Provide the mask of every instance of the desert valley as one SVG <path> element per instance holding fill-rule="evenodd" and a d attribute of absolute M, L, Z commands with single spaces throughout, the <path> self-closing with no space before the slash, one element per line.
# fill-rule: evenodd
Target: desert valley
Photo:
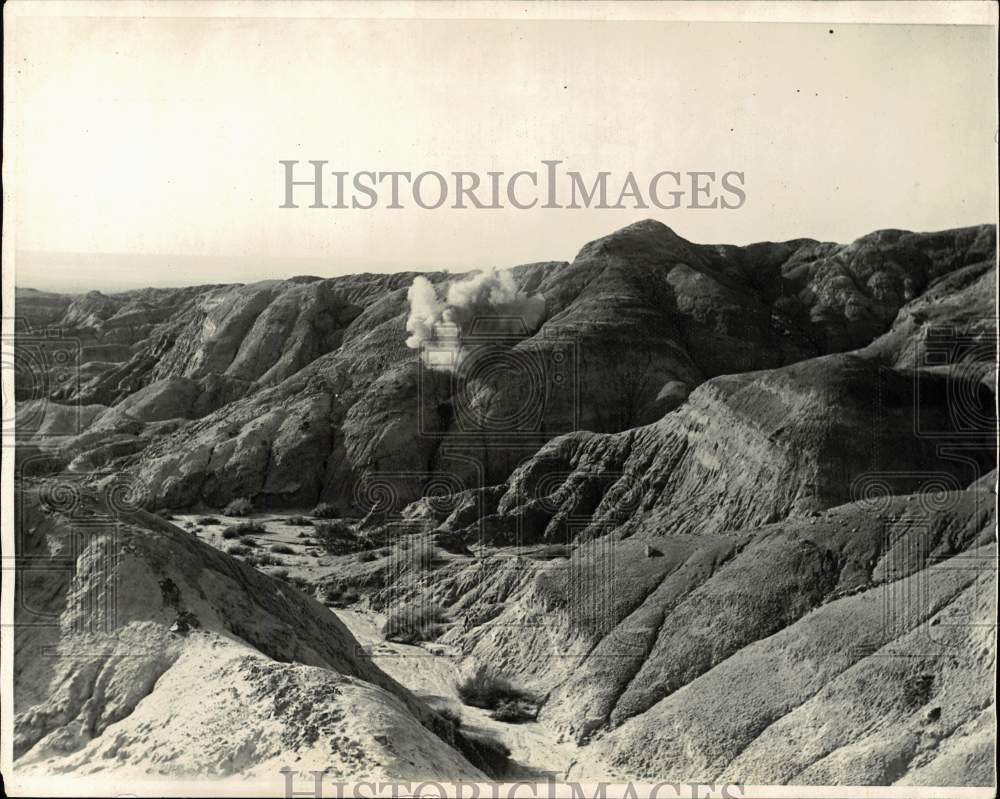
<path fill-rule="evenodd" d="M 996 614 L 996 228 L 988 225 L 937 232 L 877 231 L 848 244 L 798 240 L 740 246 L 693 244 L 660 222 L 646 219 L 584 245 L 574 259 L 469 274 L 402 272 L 70 295 L 17 287 L 15 766 L 23 773 L 243 777 L 325 769 L 335 778 L 571 779 L 858 785 L 992 785 L 994 775 Z"/>

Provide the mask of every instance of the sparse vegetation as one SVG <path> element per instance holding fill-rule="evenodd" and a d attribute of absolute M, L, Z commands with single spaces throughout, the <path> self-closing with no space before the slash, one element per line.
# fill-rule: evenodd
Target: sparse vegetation
<path fill-rule="evenodd" d="M 157 511 L 157 515 L 161 518 L 165 520 L 170 521 L 174 520 L 174 515 L 170 511 L 166 510 Z"/>
<path fill-rule="evenodd" d="M 402 643 L 413 644 L 422 641 L 432 640 L 440 634 L 442 624 L 446 618 L 444 610 L 441 606 L 433 603 L 415 603 L 399 610 L 390 615 L 385 624 L 382 631 L 386 640 Z"/>
<path fill-rule="evenodd" d="M 315 525 L 315 537 L 319 545 L 329 553 L 337 555 L 350 553 L 355 551 L 359 548 L 357 538 L 354 531 L 348 523 L 341 519 L 333 519 Z"/>
<path fill-rule="evenodd" d="M 371 550 L 365 550 L 358 553 L 357 558 L 358 562 L 371 562 L 378 559 L 378 555 L 375 551 Z"/>
<path fill-rule="evenodd" d="M 241 536 L 239 540 L 241 544 L 250 548 L 259 548 L 259 543 L 255 539 L 249 536 Z"/>
<path fill-rule="evenodd" d="M 204 516 L 197 519 L 197 523 L 200 525 L 215 525 L 220 523 L 218 519 L 214 517 L 208 516 Z"/>
<path fill-rule="evenodd" d="M 358 602 L 361 598 L 355 588 L 328 584 L 323 588 L 321 601 L 327 606 L 337 608 L 345 608 Z"/>
<path fill-rule="evenodd" d="M 496 777 L 502 777 L 510 767 L 511 749 L 500 740 L 489 733 L 477 731 L 473 733 L 469 730 L 461 729 L 455 731 L 455 747 L 473 764 L 489 775 Z"/>
<path fill-rule="evenodd" d="M 481 663 L 477 668 L 458 685 L 458 695 L 466 705 L 497 711 L 503 703 L 520 703 L 531 708 L 531 718 L 538 703 L 526 692 L 516 687 L 505 677 L 496 672 L 493 668 Z"/>
<path fill-rule="evenodd" d="M 255 553 L 248 556 L 246 562 L 256 567 L 271 565 L 280 565 L 284 562 L 278 558 L 265 552 L 261 552 L 259 553 Z"/>
<path fill-rule="evenodd" d="M 288 582 L 289 576 L 289 571 L 285 568 L 280 568 L 269 572 L 270 576 L 274 577 L 280 580 Z"/>
<path fill-rule="evenodd" d="M 305 516 L 299 515 L 289 517 L 286 521 L 288 525 L 295 526 L 312 526 L 313 524 L 312 520 Z"/>
<path fill-rule="evenodd" d="M 243 517 L 249 515 L 253 510 L 253 506 L 249 499 L 245 498 L 236 498 L 226 505 L 223 511 L 224 515 L 235 517 Z"/>
<path fill-rule="evenodd" d="M 251 554 L 251 549 L 243 544 L 233 544 L 228 546 L 226 550 L 227 553 L 235 556 L 245 556 Z"/>
<path fill-rule="evenodd" d="M 932 696 L 935 678 L 933 674 L 923 673 L 909 677 L 904 684 L 903 689 L 904 699 L 908 706 L 918 707 L 927 703 Z"/>
<path fill-rule="evenodd" d="M 270 551 L 277 554 L 284 554 L 288 555 L 295 554 L 295 552 L 290 546 L 283 544 L 275 544 L 270 547 Z"/>
<path fill-rule="evenodd" d="M 436 708 L 432 721 L 432 728 L 434 732 L 460 752 L 471 763 L 488 775 L 494 778 L 502 778 L 509 774 L 511 750 L 492 733 L 481 729 L 474 730 L 463 727 L 461 716 L 449 708 Z"/>
<path fill-rule="evenodd" d="M 332 519 L 338 516 L 336 509 L 328 503 L 320 503 L 313 509 L 312 516 L 318 519 Z"/>
<path fill-rule="evenodd" d="M 266 533 L 265 528 L 257 522 L 251 521 L 244 521 L 228 527 L 221 532 L 224 539 L 231 539 L 252 534 L 261 534 Z"/>
<path fill-rule="evenodd" d="M 446 721 L 454 728 L 460 728 L 462 723 L 461 717 L 457 712 L 447 707 L 437 709 L 437 714 Z"/>
<path fill-rule="evenodd" d="M 492 715 L 495 720 L 507 723 L 523 723 L 534 720 L 537 710 L 536 706 L 522 700 L 501 700 Z"/>

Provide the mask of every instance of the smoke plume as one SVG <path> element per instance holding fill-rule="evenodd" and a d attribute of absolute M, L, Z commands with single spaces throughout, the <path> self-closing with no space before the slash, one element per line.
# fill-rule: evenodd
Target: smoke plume
<path fill-rule="evenodd" d="M 536 331 L 544 319 L 545 301 L 541 294 L 530 295 L 518 288 L 511 272 L 494 269 L 474 274 L 462 280 L 447 284 L 442 297 L 436 287 L 423 276 L 416 277 L 408 292 L 410 311 L 406 326 L 409 336 L 406 341 L 407 346 L 421 351 L 425 364 L 433 368 L 454 369 L 464 355 L 464 348 L 469 336 L 500 341 L 523 337 Z"/>

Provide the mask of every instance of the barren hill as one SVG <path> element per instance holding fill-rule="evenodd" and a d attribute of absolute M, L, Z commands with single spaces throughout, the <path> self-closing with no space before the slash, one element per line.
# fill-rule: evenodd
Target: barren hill
<path fill-rule="evenodd" d="M 155 773 L 229 773 L 273 768 L 290 751 L 310 765 L 329 758 L 340 774 L 498 774 L 497 749 L 469 733 L 468 720 L 511 730 L 509 742 L 577 751 L 570 776 L 774 783 L 986 785 L 993 776 L 996 541 L 996 233 L 991 225 L 925 234 L 886 229 L 845 245 L 806 240 L 735 247 L 692 244 L 649 219 L 585 245 L 572 262 L 526 264 L 505 273 L 360 275 L 68 296 L 19 290 L 17 312 L 29 329 L 18 373 L 21 556 L 42 564 L 72 555 L 62 578 L 24 575 L 32 606 L 60 623 L 18 631 L 19 761 L 34 769 L 93 770 L 95 762 Z M 438 712 L 471 713 L 445 677 L 479 667 L 501 676 L 511 699 L 491 720 Z M 122 528 L 76 553 L 69 544 L 75 517 L 56 500 L 71 495 L 85 518 L 107 516 L 107 498 L 124 482 L 140 506 L 109 514 Z M 384 648 L 370 658 L 336 616 L 388 622 Z M 113 589 L 124 603 L 109 629 L 74 602 Z M 407 646 L 444 665 L 404 668 L 388 656 Z M 181 693 L 170 727 L 152 729 L 173 690 Z M 27 657 L 42 646 L 57 653 L 46 669 L 31 668 Z M 248 527 L 222 509 L 245 499 Z M 121 556 L 102 573 L 109 544 Z M 123 657 L 144 641 L 149 655 Z"/>

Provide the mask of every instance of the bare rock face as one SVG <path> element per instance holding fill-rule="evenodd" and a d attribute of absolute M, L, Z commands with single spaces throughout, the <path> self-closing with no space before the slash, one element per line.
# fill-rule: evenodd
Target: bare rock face
<path fill-rule="evenodd" d="M 545 317 L 517 333 L 507 324 L 468 334 L 457 371 L 433 369 L 406 342 L 411 274 L 317 278 L 68 298 L 24 294 L 28 317 L 62 326 L 82 355 L 78 381 L 61 382 L 43 342 L 37 373 L 19 373 L 18 413 L 38 424 L 17 455 L 29 492 L 22 516 L 23 553 L 49 565 L 71 549 L 69 529 L 78 521 L 51 488 L 67 473 L 113 497 L 116 479 L 134 480 L 153 508 L 220 507 L 240 497 L 260 508 L 304 508 L 322 500 L 353 519 L 348 554 L 331 553 L 330 595 L 362 595 L 378 610 L 418 601 L 442 608 L 439 642 L 470 663 L 487 663 L 536 697 L 541 726 L 584 747 L 570 776 L 704 782 L 988 785 L 993 774 L 992 678 L 996 641 L 989 627 L 995 590 L 995 228 L 987 226 L 926 234 L 881 230 L 848 245 L 801 240 L 738 247 L 690 244 L 660 222 L 644 221 L 587 244 L 571 263 L 531 263 L 512 270 L 519 292 L 545 297 Z M 18 629 L 18 761 L 40 770 L 94 768 L 97 762 L 159 773 L 275 771 L 288 752 L 347 774 L 482 774 L 487 768 L 470 745 L 362 655 L 342 624 L 317 604 L 138 508 L 130 508 L 121 530 L 76 553 L 70 576 L 25 575 L 34 603 L 58 622 Z M 123 610 L 109 622 L 81 597 L 108 597 L 115 590 Z M 462 276 L 425 275 L 441 293 Z M 102 517 L 101 505 L 86 499 L 83 518 Z M 123 657 L 144 642 L 152 644 L 149 657 Z M 57 653 L 51 660 L 30 660 L 44 646 Z M 189 740 L 179 730 L 206 729 Z"/>
<path fill-rule="evenodd" d="M 683 605 L 668 613 L 652 652 L 612 712 L 613 729 L 593 749 L 595 761 L 605 761 L 615 770 L 667 779 L 694 777 L 757 783 L 913 785 L 936 779 L 968 785 L 991 785 L 995 753 L 986 718 L 993 714 L 991 672 L 995 642 L 986 628 L 993 613 L 988 595 L 995 593 L 995 572 L 987 568 L 962 569 L 963 555 L 947 555 L 912 573 L 898 550 L 880 553 L 876 549 L 870 587 L 858 586 L 848 595 L 812 599 L 810 611 L 768 636 L 767 632 L 720 660 L 719 636 L 712 636 L 714 650 L 696 666 L 691 637 L 672 627 Z M 732 575 L 718 572 L 719 589 L 710 581 L 690 596 L 700 620 L 710 609 L 705 600 L 718 589 L 720 599 L 733 590 Z M 973 540 L 973 559 L 992 557 L 995 549 L 988 526 Z M 926 601 L 911 604 L 903 597 L 918 586 Z M 830 545 L 812 536 L 800 539 L 802 548 Z M 733 628 L 745 642 L 749 619 L 743 618 Z M 722 601 L 714 626 L 728 623 Z M 765 584 L 763 564 L 748 575 Z M 886 617 L 886 606 L 897 608 L 901 615 Z M 729 651 L 728 633 L 718 630 Z M 921 533 L 911 529 L 901 540 Z M 773 596 L 767 586 L 760 598 Z"/>
<path fill-rule="evenodd" d="M 697 387 L 683 407 L 651 425 L 614 434 L 575 433 L 554 439 L 513 472 L 495 506 L 482 520 L 459 515 L 440 520 L 442 528 L 476 538 L 484 528 L 490 542 L 562 542 L 576 538 L 654 536 L 719 532 L 800 516 L 847 502 L 873 488 L 887 495 L 912 492 L 929 473 L 946 488 L 961 489 L 996 464 L 990 429 L 992 393 L 976 380 L 957 386 L 934 374 L 904 374 L 855 355 L 832 355 L 770 371 L 714 378 Z M 967 458 L 941 459 L 936 436 L 967 434 Z M 984 422 L 974 430 L 959 429 L 952 399 L 957 392 L 968 405 L 969 415 Z"/>
<path fill-rule="evenodd" d="M 928 234 L 881 230 L 847 246 L 800 240 L 738 247 L 691 244 L 657 221 L 645 220 L 584 246 L 573 262 L 529 264 L 513 270 L 520 289 L 545 297 L 545 319 L 536 331 L 482 342 L 481 367 L 458 375 L 429 370 L 405 344 L 406 292 L 415 275 L 360 275 L 326 280 L 306 277 L 247 285 L 83 295 L 70 301 L 59 323 L 83 343 L 78 383 L 57 390 L 58 402 L 111 405 L 101 427 L 141 437 L 148 445 L 113 462 L 142 478 L 158 506 L 218 505 L 243 496 L 263 507 L 304 506 L 321 500 L 353 512 L 367 512 L 371 482 L 383 486 L 394 511 L 420 497 L 439 474 L 465 490 L 503 482 L 524 459 L 558 435 L 580 430 L 616 432 L 651 424 L 684 403 L 694 390 L 713 377 L 786 367 L 804 360 L 863 347 L 880 336 L 876 361 L 905 370 L 916 353 L 913 330 L 932 328 L 941 296 L 959 308 L 962 293 L 981 296 L 992 275 L 995 229 L 987 226 Z M 427 276 L 436 286 L 455 281 L 453 276 L 435 272 Z M 712 401 L 704 391 L 692 402 L 692 414 Z M 149 426 L 175 420 L 168 436 Z"/>
<path fill-rule="evenodd" d="M 186 776 L 275 775 L 283 765 L 305 770 L 331 768 L 346 779 L 379 774 L 391 778 L 416 778 L 448 773 L 481 780 L 486 776 L 443 738 L 458 734 L 404 688 L 376 668 L 337 617 L 290 585 L 252 569 L 155 516 L 129 506 L 129 490 L 111 490 L 99 497 L 43 487 L 23 492 L 19 508 L 19 574 L 24 600 L 17 608 L 15 676 L 15 755 L 22 773 L 96 773 L 113 766 L 118 774 Z"/>

